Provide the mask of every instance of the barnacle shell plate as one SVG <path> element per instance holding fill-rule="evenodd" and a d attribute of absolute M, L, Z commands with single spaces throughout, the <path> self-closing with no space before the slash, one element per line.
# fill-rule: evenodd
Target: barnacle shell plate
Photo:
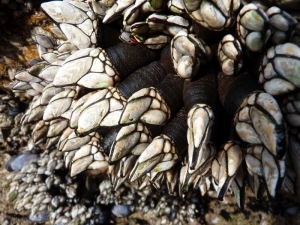
<path fill-rule="evenodd" d="M 62 86 L 73 85 L 77 84 L 84 87 L 96 89 L 114 86 L 119 80 L 118 72 L 112 64 L 105 51 L 100 48 L 89 48 L 87 49 L 79 50 L 65 60 L 64 64 L 62 66 L 58 71 L 53 82 L 54 86 Z"/>
<path fill-rule="evenodd" d="M 108 88 L 96 92 L 96 93 L 89 97 L 89 98 L 82 107 L 82 110 L 78 118 L 78 125 L 77 132 L 81 134 L 87 133 L 92 131 L 100 126 L 113 126 L 118 125 L 121 114 L 126 101 L 125 99 L 116 99 L 114 93 L 119 91 L 115 88 Z"/>
<path fill-rule="evenodd" d="M 97 40 L 96 41 L 97 23 L 96 18 L 94 13 L 87 8 L 85 6 L 83 3 L 53 1 L 54 2 L 43 3 L 41 6 L 45 13 L 53 20 L 57 23 L 62 31 L 66 36 L 71 43 L 79 49 L 83 49 L 85 48 L 92 47 L 96 44 Z M 83 12 L 86 11 L 87 13 Z"/>
<path fill-rule="evenodd" d="M 242 104 L 239 111 L 236 115 L 234 120 L 237 133 L 242 140 L 249 143 L 258 144 L 263 143 L 273 155 L 277 156 L 283 152 L 286 146 L 285 145 L 284 123 L 280 108 L 275 99 L 269 94 L 265 93 L 255 92 L 247 97 Z"/>
<path fill-rule="evenodd" d="M 273 95 L 280 95 L 288 93 L 295 90 L 296 88 L 300 88 L 300 49 L 297 45 L 290 43 L 285 43 L 287 44 L 278 45 L 269 49 L 263 59 L 260 69 L 259 79 L 259 83 L 263 84 L 265 91 Z"/>
<path fill-rule="evenodd" d="M 120 124 L 127 124 L 135 122 L 140 120 L 145 123 L 159 125 L 164 124 L 170 117 L 171 113 L 169 108 L 156 89 L 152 87 L 148 88 L 145 88 L 138 91 L 131 96 L 127 101 L 127 103 L 123 112 L 120 120 Z"/>

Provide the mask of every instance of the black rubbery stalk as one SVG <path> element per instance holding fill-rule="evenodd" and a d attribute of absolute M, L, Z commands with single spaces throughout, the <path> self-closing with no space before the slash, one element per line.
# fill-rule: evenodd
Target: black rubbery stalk
<path fill-rule="evenodd" d="M 168 73 L 176 74 L 176 72 L 174 68 L 172 59 L 171 54 L 171 46 L 169 45 L 167 45 L 162 51 L 160 56 L 161 62 L 163 66 Z"/>
<path fill-rule="evenodd" d="M 100 142 L 100 144 L 103 149 L 105 153 L 105 154 L 109 155 L 111 147 L 113 143 L 116 139 L 117 135 L 121 128 L 121 126 L 116 126 L 108 129 L 104 129 L 105 133 L 105 135 L 103 135 L 103 139 Z"/>
<path fill-rule="evenodd" d="M 201 69 L 198 73 L 203 74 L 205 75 L 201 77 L 191 81 L 187 80 L 185 81 L 184 86 L 183 96 L 184 104 L 186 111 L 189 112 L 192 107 L 196 104 L 206 104 L 213 108 L 215 108 L 216 105 L 218 101 L 217 86 L 217 77 L 214 71 L 210 69 L 208 67 L 202 68 Z M 196 77 L 200 77 L 198 76 L 196 75 Z"/>
<path fill-rule="evenodd" d="M 99 47 L 104 48 L 104 49 L 116 45 L 122 41 L 119 39 L 120 31 L 117 29 L 115 29 L 105 24 L 104 24 L 100 21 L 99 21 L 97 37 L 97 40 L 99 44 Z"/>
<path fill-rule="evenodd" d="M 122 82 L 118 85 L 118 88 L 124 97 L 128 99 L 132 94 L 138 91 L 143 88 L 154 86 L 158 85 L 166 77 L 167 73 L 159 61 L 155 61 L 139 69 L 134 72 Z"/>
<path fill-rule="evenodd" d="M 244 73 L 237 76 L 229 76 L 219 72 L 218 77 L 218 90 L 220 98 L 221 103 L 231 117 L 233 117 L 237 110 L 240 106 L 243 101 L 247 96 L 253 92 L 261 89 L 257 83 L 255 81 L 248 73 Z"/>
<path fill-rule="evenodd" d="M 179 109 L 182 106 L 183 102 L 183 89 L 184 79 L 182 79 L 176 75 L 172 74 L 168 74 L 164 80 L 157 86 L 157 89 L 166 103 L 169 107 L 171 111 L 171 113 L 173 113 Z"/>
<path fill-rule="evenodd" d="M 235 127 L 233 123 L 233 121 L 230 126 L 230 129 L 228 139 L 229 140 L 237 141 L 240 140 L 240 139 L 237 133 L 236 132 Z"/>
<path fill-rule="evenodd" d="M 197 21 L 192 20 L 192 26 L 195 34 L 202 39 L 209 45 L 215 44 L 220 42 L 222 37 L 225 35 L 224 32 L 225 31 L 219 31 L 209 30 L 209 29 L 204 27 L 196 22 Z"/>
<path fill-rule="evenodd" d="M 162 134 L 166 135 L 167 136 L 174 142 L 176 147 L 178 151 L 178 153 L 182 153 L 187 147 L 187 143 L 186 132 L 188 128 L 187 123 L 187 115 L 184 108 L 181 108 L 176 114 L 170 121 L 170 122 L 166 124 L 162 132 Z"/>
<path fill-rule="evenodd" d="M 156 51 L 150 49 L 142 45 L 130 45 L 125 43 L 121 43 L 117 45 L 106 49 L 106 53 L 107 53 L 112 63 L 119 73 L 121 78 L 123 79 L 136 70 L 158 59 L 160 54 Z"/>

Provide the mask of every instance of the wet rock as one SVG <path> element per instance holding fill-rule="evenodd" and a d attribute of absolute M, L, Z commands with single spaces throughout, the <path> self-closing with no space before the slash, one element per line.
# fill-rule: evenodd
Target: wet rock
<path fill-rule="evenodd" d="M 34 160 L 38 158 L 38 154 L 26 153 L 24 154 L 14 156 L 9 160 L 7 162 L 5 166 L 6 168 L 9 172 L 16 171 L 20 171 L 23 167 L 23 166 L 28 164 L 32 162 Z"/>
<path fill-rule="evenodd" d="M 119 204 L 121 205 L 114 205 L 112 209 L 112 214 L 117 217 L 125 217 L 129 216 L 130 212 L 131 213 L 130 207 L 129 205 L 125 205 Z"/>
<path fill-rule="evenodd" d="M 30 221 L 39 223 L 48 221 L 49 219 L 49 214 L 50 214 L 48 210 L 44 210 L 44 211 L 37 212 L 36 214 L 32 215 L 29 216 L 29 219 Z"/>

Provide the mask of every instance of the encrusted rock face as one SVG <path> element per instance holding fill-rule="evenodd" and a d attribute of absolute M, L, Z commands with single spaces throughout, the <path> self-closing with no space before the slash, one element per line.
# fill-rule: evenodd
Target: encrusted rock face
<path fill-rule="evenodd" d="M 67 170 L 62 167 L 64 167 L 63 158 L 63 153 L 54 149 L 50 154 L 46 151 L 36 159 L 29 161 L 22 167 L 21 171 L 12 173 L 7 179 L 7 184 L 10 188 L 7 197 L 9 202 L 15 201 L 15 208 L 17 211 L 28 210 L 31 212 L 29 218 L 33 222 L 44 222 L 49 220 L 53 225 L 61 222 L 65 224 L 86 224 L 88 220 L 92 223 L 97 223 L 100 219 L 101 210 L 100 206 L 93 205 L 93 201 L 96 201 L 95 196 L 91 197 L 88 189 L 83 190 L 82 197 L 79 188 L 79 179 L 72 179 L 69 175 Z M 19 156 L 29 157 L 25 155 L 21 155 Z"/>
<path fill-rule="evenodd" d="M 12 171 L 4 185 L 9 188 L 7 200 L 14 203 L 16 211 L 30 210 L 29 219 L 34 222 L 44 222 L 49 220 L 51 224 L 105 224 L 118 221 L 138 212 L 154 214 L 157 218 L 149 223 L 172 224 L 198 223 L 204 216 L 199 199 L 214 188 L 218 199 L 223 200 L 230 191 L 235 197 L 238 207 L 244 208 L 246 179 L 257 199 L 274 198 L 282 194 L 299 195 L 299 175 L 298 166 L 299 135 L 297 119 L 299 115 L 299 52 L 296 20 L 287 12 L 274 7 L 236 1 L 167 1 L 148 2 L 144 1 L 54 1 L 41 4 L 42 10 L 55 25 L 46 29 L 35 27 L 32 35 L 38 50 L 39 59 L 30 63 L 30 67 L 11 76 L 14 81 L 9 97 L 1 99 L 0 126 L 3 131 L 2 146 L 13 154 L 20 147 L 20 152 L 5 164 L 8 171 Z M 237 37 L 231 32 L 234 25 L 237 30 Z M 115 40 L 118 34 L 124 43 Z M 187 12 L 190 17 L 177 15 Z M 286 26 L 277 27 L 279 22 Z M 203 33 L 200 38 L 195 32 Z M 116 20 L 123 20 L 123 26 Z"/>

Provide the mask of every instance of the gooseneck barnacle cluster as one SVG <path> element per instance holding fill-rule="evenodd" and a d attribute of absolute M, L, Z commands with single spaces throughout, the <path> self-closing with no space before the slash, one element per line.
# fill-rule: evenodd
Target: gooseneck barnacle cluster
<path fill-rule="evenodd" d="M 300 122 L 300 57 L 298 16 L 293 17 L 291 9 L 300 5 L 289 2 L 280 1 L 257 3 L 248 3 L 237 0 L 209 1 L 143 0 L 117 0 L 105 1 L 89 0 L 85 1 L 54 1 L 41 4 L 41 10 L 54 22 L 50 32 L 42 31 L 34 36 L 41 60 L 28 69 L 15 74 L 14 93 L 21 92 L 33 97 L 21 120 L 21 124 L 35 124 L 28 145 L 28 152 L 41 147 L 44 151 L 41 155 L 31 154 L 21 155 L 7 162 L 8 170 L 21 170 L 9 176 L 9 188 L 8 199 L 15 202 L 16 210 L 31 209 L 31 220 L 39 222 L 50 219 L 52 224 L 85 224 L 106 223 L 105 213 L 98 204 L 125 204 L 137 201 L 145 207 L 151 200 L 149 189 L 160 189 L 174 196 L 187 197 L 198 189 L 203 196 L 211 188 L 216 191 L 219 200 L 229 191 L 233 193 L 239 207 L 243 209 L 246 183 L 250 185 L 257 199 L 261 199 L 265 196 L 272 199 L 282 192 L 300 197 Z M 197 220 L 193 210 L 183 216 L 179 213 L 170 221 L 174 224 Z M 130 208 L 116 206 L 112 211 L 115 216 L 127 216 L 131 210 L 141 210 L 134 206 Z M 132 187 L 143 200 L 135 199 L 124 187 Z M 100 194 L 96 200 L 91 193 L 100 190 Z M 21 161 L 25 161 L 23 168 L 14 169 Z M 85 183 L 86 193 L 77 187 Z M 80 196 L 84 196 L 86 202 L 82 202 Z"/>

